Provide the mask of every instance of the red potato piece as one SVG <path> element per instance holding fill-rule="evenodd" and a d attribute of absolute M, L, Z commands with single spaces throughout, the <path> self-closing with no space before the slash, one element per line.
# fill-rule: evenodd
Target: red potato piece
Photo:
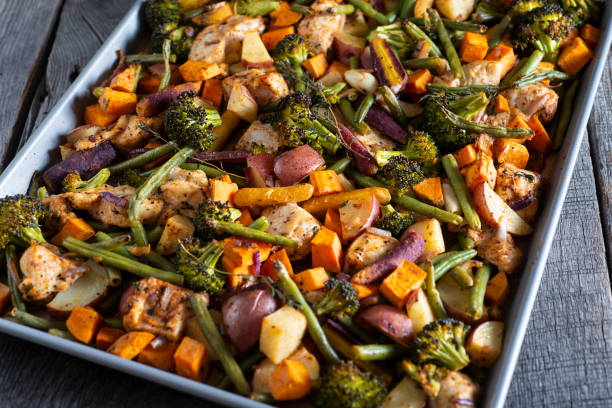
<path fill-rule="evenodd" d="M 266 68 L 274 65 L 274 61 L 268 52 L 260 36 L 257 32 L 254 31 L 247 33 L 243 40 L 242 47 L 242 52 L 241 59 L 242 65 L 248 68 Z"/>
<path fill-rule="evenodd" d="M 119 315 L 119 317 L 123 317 L 124 315 L 128 313 L 130 308 L 127 302 L 128 298 L 133 294 L 136 289 L 134 285 L 132 284 L 125 290 L 120 299 L 118 307 Z"/>
<path fill-rule="evenodd" d="M 375 159 L 360 141 L 347 127 L 340 123 L 338 123 L 339 132 L 344 142 L 353 156 L 357 169 L 362 173 L 368 175 L 373 175 L 377 173 L 378 169 L 377 163 Z"/>
<path fill-rule="evenodd" d="M 437 408 L 446 408 L 469 407 L 476 406 L 476 399 L 478 392 L 479 386 L 475 383 L 466 375 L 460 372 L 455 371 L 448 374 L 440 384 L 440 390 L 437 397 L 435 398 L 434 405 Z"/>
<path fill-rule="evenodd" d="M 425 245 L 423 238 L 418 234 L 414 232 L 408 232 L 402 239 L 397 246 L 381 259 L 369 265 L 362 269 L 351 278 L 351 282 L 360 285 L 368 285 L 376 282 L 386 277 L 405 260 L 411 262 L 415 262 L 423 253 Z"/>
<path fill-rule="evenodd" d="M 380 205 L 374 194 L 368 197 L 354 200 L 348 200 L 344 205 L 340 207 L 339 212 L 343 240 L 351 241 L 372 225 L 380 213 Z"/>
<path fill-rule="evenodd" d="M 275 155 L 268 153 L 262 153 L 249 156 L 246 161 L 247 165 L 245 172 L 249 186 L 261 188 L 270 187 L 274 186 L 274 169 Z"/>
<path fill-rule="evenodd" d="M 486 223 L 495 228 L 499 228 L 502 223 L 508 233 L 515 235 L 528 235 L 532 233 L 532 227 L 528 224 L 511 208 L 506 204 L 504 200 L 492 190 L 488 183 L 484 182 L 475 187 L 472 194 L 473 196 L 475 207 L 479 215 Z"/>
<path fill-rule="evenodd" d="M 470 357 L 472 363 L 479 366 L 486 367 L 490 367 L 495 363 L 502 351 L 503 335 L 504 323 L 500 321 L 488 321 L 481 324 L 471 331 L 466 343 L 466 349 Z"/>
<path fill-rule="evenodd" d="M 222 310 L 223 320 L 227 335 L 240 353 L 246 352 L 258 342 L 260 337 L 261 327 L 263 318 L 272 313 L 278 308 L 275 300 L 268 290 L 259 289 L 242 292 L 229 298 L 223 305 Z"/>
<path fill-rule="evenodd" d="M 148 117 L 157 115 L 167 109 L 171 103 L 175 102 L 178 97 L 182 92 L 191 91 L 199 92 L 202 83 L 192 82 L 187 82 L 176 86 L 166 88 L 157 93 L 148 95 L 139 100 L 136 107 L 136 113 L 140 116 Z"/>
<path fill-rule="evenodd" d="M 274 171 L 280 182 L 281 186 L 287 186 L 292 185 L 301 180 L 325 164 L 324 160 L 320 154 L 308 145 L 303 145 L 283 153 L 277 157 L 274 163 Z"/>
<path fill-rule="evenodd" d="M 486 311 L 480 319 L 476 320 L 473 317 L 470 312 L 470 297 L 472 288 L 464 288 L 455 281 L 450 274 L 447 274 L 437 282 L 437 287 L 447 312 L 451 317 L 469 324 L 473 325 L 487 320 L 487 315 Z"/>
<path fill-rule="evenodd" d="M 350 58 L 354 56 L 360 58 L 362 52 L 366 45 L 366 41 L 364 38 L 355 36 L 347 33 L 342 32 L 335 35 L 333 44 L 336 56 L 339 61 L 346 65 L 350 65 Z"/>
<path fill-rule="evenodd" d="M 415 334 L 413 329 L 412 322 L 405 313 L 389 305 L 374 305 L 362 311 L 358 314 L 357 319 L 365 325 L 376 329 L 390 338 L 399 344 L 409 346 Z"/>

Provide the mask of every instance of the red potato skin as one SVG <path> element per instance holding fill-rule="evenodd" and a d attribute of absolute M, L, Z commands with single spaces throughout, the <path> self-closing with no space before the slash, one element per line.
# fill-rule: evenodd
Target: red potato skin
<path fill-rule="evenodd" d="M 477 185 L 472 192 L 475 208 L 479 216 L 489 225 L 495 228 L 500 227 L 500 223 L 503 218 L 506 231 L 513 235 L 529 235 L 532 231 L 531 226 L 524 221 L 516 212 L 506 205 L 503 201 L 491 188 L 486 181 Z"/>
<path fill-rule="evenodd" d="M 376 174 L 378 170 L 378 166 L 375 159 L 359 140 L 347 127 L 340 123 L 338 123 L 338 129 L 341 136 L 355 160 L 356 166 L 361 173 L 368 175 L 372 175 Z"/>
<path fill-rule="evenodd" d="M 303 145 L 283 153 L 275 158 L 274 171 L 282 186 L 287 186 L 292 185 L 301 180 L 325 164 L 324 160 L 320 154 L 308 145 Z"/>
<path fill-rule="evenodd" d="M 411 320 L 406 314 L 392 306 L 388 305 L 374 305 L 360 312 L 357 316 L 358 321 L 369 327 L 374 328 L 392 339 L 399 344 L 409 346 L 414 336 L 414 332 Z"/>
<path fill-rule="evenodd" d="M 343 41 L 339 36 L 334 37 L 334 41 L 333 45 L 336 57 L 342 63 L 346 65 L 350 65 L 350 58 L 353 56 L 360 58 L 362 52 L 361 48 L 349 43 Z"/>
<path fill-rule="evenodd" d="M 361 285 L 369 285 L 383 279 L 388 275 L 404 261 L 415 262 L 422 254 L 424 250 L 424 239 L 418 234 L 412 231 L 405 235 L 396 247 L 388 254 L 377 262 L 367 266 L 351 277 L 351 282 Z"/>
<path fill-rule="evenodd" d="M 244 353 L 254 346 L 259 340 L 262 321 L 264 317 L 274 312 L 277 308 L 276 301 L 269 291 L 264 289 L 257 289 L 242 292 L 235 295 L 226 300 L 222 307 L 222 313 L 224 325 L 228 336 L 240 353 Z"/>
<path fill-rule="evenodd" d="M 251 187 L 256 187 L 261 188 L 274 186 L 274 164 L 276 156 L 274 154 L 266 153 L 262 153 L 260 154 L 250 155 L 246 160 L 247 167 L 245 172 L 246 172 L 247 181 Z"/>
<path fill-rule="evenodd" d="M 53 192 L 59 192 L 62 188 L 62 182 L 65 176 L 70 172 L 75 170 L 78 171 L 82 179 L 88 179 L 102 169 L 109 166 L 117 157 L 117 153 L 109 140 L 106 140 L 89 149 L 77 151 L 67 159 L 57 163 L 46 170 L 43 174 L 43 179 Z"/>
<path fill-rule="evenodd" d="M 161 91 L 154 94 L 150 94 L 138 101 L 136 108 L 136 113 L 140 116 L 148 117 L 157 115 L 168 108 L 171 103 L 175 102 L 178 97 L 182 92 L 191 91 L 199 92 L 202 83 L 187 82 L 176 86 L 166 88 Z"/>
<path fill-rule="evenodd" d="M 128 300 L 129 298 L 133 293 L 136 289 L 134 285 L 132 283 L 125 291 L 122 295 L 119 302 L 118 309 L 119 313 L 119 317 L 122 317 L 129 312 L 130 306 L 129 304 L 128 306 Z"/>
<path fill-rule="evenodd" d="M 372 106 L 365 117 L 365 121 L 367 124 L 383 133 L 383 134 L 400 143 L 405 144 L 408 139 L 408 133 L 398 124 L 395 121 L 386 111 L 375 103 Z"/>
<path fill-rule="evenodd" d="M 339 210 L 342 229 L 342 237 L 347 241 L 353 240 L 373 224 L 380 214 L 380 205 L 374 194 L 371 197 L 358 200 L 349 200 Z M 357 227 L 358 228 L 350 228 L 355 226 L 355 221 L 361 221 Z"/>

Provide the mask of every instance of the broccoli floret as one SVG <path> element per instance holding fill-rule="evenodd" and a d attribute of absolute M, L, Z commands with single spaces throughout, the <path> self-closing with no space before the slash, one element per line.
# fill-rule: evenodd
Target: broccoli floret
<path fill-rule="evenodd" d="M 20 242 L 29 244 L 32 239 L 38 242 L 46 242 L 41 230 L 39 223 L 49 215 L 49 208 L 39 200 L 25 195 L 12 195 L 0 199 L 0 247 L 3 248 L 11 242 Z"/>
<path fill-rule="evenodd" d="M 296 92 L 285 97 L 279 101 L 278 110 L 266 116 L 263 121 L 272 125 L 277 133 L 281 136 L 284 147 L 292 148 L 307 144 L 320 153 L 325 152 L 334 154 L 338 147 L 338 138 L 326 128 L 323 124 L 318 121 L 310 110 L 311 102 L 310 98 L 304 92 Z"/>
<path fill-rule="evenodd" d="M 171 139 L 181 146 L 189 146 L 195 149 L 205 151 L 210 147 L 216 138 L 213 132 L 213 128 L 221 124 L 221 119 L 217 110 L 211 109 L 207 109 L 199 105 L 196 100 L 196 93 L 192 91 L 188 91 L 180 94 L 175 102 L 171 104 L 166 114 L 164 124 L 165 128 Z"/>
<path fill-rule="evenodd" d="M 205 292 L 211 295 L 215 294 L 222 290 L 225 283 L 225 279 L 223 275 L 215 271 L 215 266 L 223 252 L 223 247 L 216 242 L 211 242 L 201 248 L 199 240 L 193 238 L 189 238 L 179 243 L 176 255 L 177 271 L 184 276 L 185 286 L 197 292 Z"/>
<path fill-rule="evenodd" d="M 64 178 L 62 183 L 64 191 L 70 192 L 74 192 L 90 188 L 98 187 L 103 184 L 108 180 L 110 176 L 110 172 L 107 168 L 103 168 L 96 174 L 88 180 L 84 181 L 82 180 L 78 171 L 74 170 L 67 174 Z"/>
<path fill-rule="evenodd" d="M 544 6 L 550 3 L 550 0 L 513 0 L 510 4 L 508 8 L 508 12 L 511 16 L 516 17 L 523 15 L 530 11 Z"/>
<path fill-rule="evenodd" d="M 449 370 L 443 367 L 436 366 L 435 364 L 426 364 L 419 366 L 410 361 L 404 361 L 402 366 L 410 378 L 417 382 L 429 397 L 436 398 L 439 392 L 441 383 L 448 374 Z"/>
<path fill-rule="evenodd" d="M 175 57 L 175 61 L 183 61 L 187 59 L 192 44 L 195 31 L 193 27 L 189 26 L 180 26 L 175 22 L 159 25 L 153 32 L 151 39 L 151 51 L 154 53 L 162 53 L 164 40 L 169 39 L 171 42 L 171 52 Z"/>
<path fill-rule="evenodd" d="M 375 221 L 374 226 L 388 231 L 395 237 L 400 237 L 407 228 L 415 222 L 415 219 L 412 213 L 408 212 L 401 212 L 393 208 L 391 204 L 387 204 L 381 208 L 381 216 Z"/>
<path fill-rule="evenodd" d="M 177 22 L 181 21 L 180 3 L 176 0 L 149 0 L 145 5 L 145 18 L 147 23 L 151 29 L 155 29 L 157 27 L 166 23 Z"/>
<path fill-rule="evenodd" d="M 523 54 L 529 53 L 536 49 L 544 53 L 544 61 L 556 62 L 558 54 L 560 42 L 569 35 L 574 27 L 574 23 L 571 18 L 564 14 L 563 9 L 559 6 L 555 4 L 549 4 L 532 10 L 519 17 L 511 30 L 511 39 L 513 47 Z"/>
<path fill-rule="evenodd" d="M 373 30 L 370 33 L 367 37 L 368 41 L 372 41 L 373 38 L 380 37 L 384 39 L 394 50 L 398 55 L 401 60 L 408 59 L 410 54 L 415 50 L 415 41 L 401 28 L 401 23 L 397 22 L 392 24 L 382 26 L 378 26 Z"/>
<path fill-rule="evenodd" d="M 569 16 L 573 19 L 579 19 L 581 25 L 590 20 L 599 20 L 601 16 L 601 6 L 594 0 L 560 0 L 563 8 Z"/>
<path fill-rule="evenodd" d="M 325 297 L 314 306 L 314 309 L 317 315 L 336 314 L 346 314 L 351 316 L 355 314 L 359 308 L 359 300 L 356 291 L 350 282 L 333 278 L 325 282 Z"/>
<path fill-rule="evenodd" d="M 369 373 L 363 372 L 352 362 L 341 362 L 327 367 L 315 385 L 312 392 L 314 402 L 317 407 L 334 408 L 375 408 L 381 405 L 387 393 L 386 385 L 378 378 Z"/>
<path fill-rule="evenodd" d="M 470 361 L 464 346 L 465 339 L 470 329 L 470 326 L 451 318 L 444 318 L 432 322 L 425 326 L 417 335 L 413 343 L 415 354 L 415 361 L 419 364 L 433 363 L 441 365 L 451 370 L 458 370 L 463 368 L 468 365 Z"/>
<path fill-rule="evenodd" d="M 118 182 L 119 185 L 128 185 L 137 188 L 143 184 L 146 179 L 146 177 L 141 176 L 139 172 L 135 169 L 129 169 L 124 172 L 121 175 Z"/>
<path fill-rule="evenodd" d="M 410 160 L 401 155 L 395 155 L 390 158 L 385 165 L 380 168 L 377 174 L 377 178 L 382 182 L 386 184 L 393 193 L 401 196 L 410 192 L 413 185 L 421 183 L 426 178 L 419 165 L 416 161 Z"/>
<path fill-rule="evenodd" d="M 276 46 L 272 52 L 272 56 L 277 70 L 292 87 L 297 91 L 306 91 L 306 85 L 303 81 L 303 77 L 308 77 L 308 74 L 304 72 L 302 65 L 306 60 L 314 55 L 313 50 L 302 36 L 295 34 L 291 34 L 284 37 Z"/>
<path fill-rule="evenodd" d="M 228 206 L 227 204 L 207 199 L 199 204 L 196 213 L 196 215 L 193 221 L 197 231 L 205 239 L 211 239 L 215 234 L 215 230 L 211 228 L 208 219 L 213 219 L 221 221 L 232 222 L 239 218 L 241 214 L 240 210 Z"/>
<path fill-rule="evenodd" d="M 277 1 L 269 0 L 236 0 L 236 13 L 238 14 L 251 16 L 253 17 L 266 15 L 278 8 L 281 4 Z"/>
<path fill-rule="evenodd" d="M 429 177 L 438 175 L 439 154 L 438 149 L 433 138 L 425 132 L 421 131 L 411 131 L 406 144 L 401 150 L 393 151 L 388 151 L 380 150 L 376 152 L 376 160 L 379 166 L 384 166 L 390 158 L 397 155 L 401 155 L 410 160 L 417 161 L 421 167 L 423 173 Z"/>

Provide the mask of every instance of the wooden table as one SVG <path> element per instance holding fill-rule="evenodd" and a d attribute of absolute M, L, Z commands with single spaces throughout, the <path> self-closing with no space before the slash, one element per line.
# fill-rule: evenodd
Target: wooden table
<path fill-rule="evenodd" d="M 606 68 L 564 207 L 563 213 L 507 400 L 507 407 L 558 406 L 612 406 L 612 356 L 612 300 L 609 275 L 612 258 L 612 124 L 610 117 L 612 110 L 612 58 Z M 109 34 L 133 2 L 126 0 L 1 0 L 0 5 L 0 139 L 2 167 L 6 165 Z M 162 407 L 167 406 L 198 407 L 211 405 L 188 395 L 0 334 L 0 406 L 7 407 L 104 407 Z"/>

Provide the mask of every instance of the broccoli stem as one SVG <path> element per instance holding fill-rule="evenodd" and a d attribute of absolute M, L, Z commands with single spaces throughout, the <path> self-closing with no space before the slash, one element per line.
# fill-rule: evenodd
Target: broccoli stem
<path fill-rule="evenodd" d="M 249 355 L 239 362 L 239 366 L 242 372 L 246 374 L 247 371 L 251 369 L 254 365 L 264 360 L 267 357 L 259 351 L 257 351 Z M 222 389 L 226 389 L 231 383 L 231 378 L 227 375 L 215 386 Z"/>
<path fill-rule="evenodd" d="M 183 169 L 190 170 L 201 170 L 205 172 L 207 176 L 212 178 L 216 177 L 220 177 L 226 174 L 229 174 L 231 181 L 235 183 L 240 187 L 245 187 L 248 185 L 245 179 L 228 173 L 219 169 L 213 167 L 198 163 L 184 163 L 179 166 Z"/>
<path fill-rule="evenodd" d="M 76 190 L 81 190 L 98 187 L 103 184 L 107 182 L 111 174 L 110 170 L 107 168 L 103 168 L 91 178 L 85 182 L 85 184 L 81 187 Z"/>
<path fill-rule="evenodd" d="M 387 360 L 393 360 L 401 358 L 405 356 L 407 352 L 406 348 L 398 345 L 378 344 L 370 344 L 366 345 L 353 345 L 351 348 L 351 352 L 356 360 L 368 361 Z"/>
<path fill-rule="evenodd" d="M 210 346 L 217 355 L 227 375 L 239 393 L 246 396 L 250 394 L 251 390 L 249 385 L 240 367 L 233 356 L 228 349 L 217 328 L 207 307 L 205 300 L 198 294 L 193 294 L 190 299 L 192 307 L 196 315 L 200 327 Z"/>
<path fill-rule="evenodd" d="M 518 80 L 527 76 L 533 73 L 539 64 L 542 60 L 544 56 L 542 52 L 538 50 L 534 50 L 531 55 L 520 63 L 520 68 L 518 64 L 516 71 L 512 70 L 503 80 L 500 85 L 502 88 L 510 85 L 514 83 Z"/>
<path fill-rule="evenodd" d="M 50 328 L 47 332 L 52 335 L 68 340 L 76 341 L 77 339 L 68 331 L 55 328 Z"/>
<path fill-rule="evenodd" d="M 389 87 L 385 85 L 379 88 L 381 94 L 383 98 L 393 117 L 400 126 L 407 129 L 409 122 L 400 104 L 398 99 L 394 93 Z M 417 60 L 410 60 L 413 61 L 419 61 Z"/>
<path fill-rule="evenodd" d="M 26 228 L 22 228 L 22 231 L 23 235 L 31 240 L 33 240 L 37 242 L 47 242 L 44 237 L 39 227 L 24 227 Z"/>
<path fill-rule="evenodd" d="M 154 148 L 133 158 L 124 161 L 114 165 L 108 167 L 109 171 L 113 174 L 123 172 L 127 170 L 141 167 L 166 155 L 174 151 L 176 147 L 171 144 L 164 144 L 164 145 Z"/>
<path fill-rule="evenodd" d="M 442 74 L 446 72 L 449 68 L 449 64 L 445 59 L 438 57 L 426 57 L 428 58 L 409 59 L 404 61 L 403 64 L 405 68 L 413 70 L 426 69 L 434 70 L 438 74 Z"/>
<path fill-rule="evenodd" d="M 452 268 L 450 272 L 451 275 L 456 282 L 464 288 L 471 287 L 474 285 L 474 278 L 468 268 L 461 266 L 463 265 L 459 265 Z"/>
<path fill-rule="evenodd" d="M 538 73 L 532 73 L 521 78 L 515 82 L 509 87 L 516 88 L 520 88 L 536 83 L 540 82 L 544 80 L 548 80 L 552 82 L 567 81 L 575 79 L 576 77 L 561 71 L 551 70 Z"/>
<path fill-rule="evenodd" d="M 367 1 L 363 0 L 348 0 L 349 4 L 350 3 L 362 11 L 366 16 L 371 18 L 381 25 L 386 25 L 390 23 L 388 17 L 378 11 L 371 6 Z"/>
<path fill-rule="evenodd" d="M 498 45 L 502 37 L 508 28 L 512 19 L 510 15 L 506 14 L 501 20 L 498 25 L 494 28 L 488 42 L 489 50 L 493 48 Z"/>
<path fill-rule="evenodd" d="M 413 211 L 422 215 L 438 219 L 439 221 L 449 223 L 456 225 L 460 225 L 463 220 L 461 216 L 445 211 L 437 207 L 432 206 L 405 195 L 401 196 L 393 195 L 391 200 L 395 203 L 409 210 Z M 350 169 L 345 172 L 360 185 L 367 187 L 380 187 L 387 188 L 384 184 L 368 176 L 363 175 L 357 171 Z"/>
<path fill-rule="evenodd" d="M 443 277 L 445 273 L 454 267 L 459 265 L 473 258 L 477 255 L 477 251 L 473 249 L 469 249 L 471 250 L 466 250 L 454 252 L 441 260 L 435 264 L 434 273 L 435 280 L 438 280 Z"/>
<path fill-rule="evenodd" d="M 439 47 L 435 44 L 433 40 L 415 24 L 409 20 L 405 20 L 402 25 L 402 27 L 406 33 L 413 37 L 416 41 L 417 40 L 421 39 L 430 44 L 431 48 L 429 53 L 437 57 L 442 57 L 442 53 Z"/>
<path fill-rule="evenodd" d="M 376 339 L 359 325 L 355 323 L 351 316 L 344 313 L 333 315 L 335 320 L 339 322 L 347 331 L 353 335 L 359 340 L 365 343 L 371 344 L 372 343 L 377 343 Z"/>
<path fill-rule="evenodd" d="M 158 242 L 161 237 L 163 233 L 164 228 L 158 225 L 159 226 L 155 226 L 152 230 L 147 231 L 147 239 L 149 243 L 153 244 Z"/>
<path fill-rule="evenodd" d="M 312 310 L 295 283 L 288 273 L 284 265 L 280 261 L 275 260 L 273 265 L 279 279 L 279 283 L 285 294 L 295 300 L 298 306 L 299 310 L 303 313 L 306 318 L 308 331 L 315 344 L 327 362 L 331 364 L 337 364 L 340 360 L 328 341 L 315 314 Z"/>
<path fill-rule="evenodd" d="M 481 222 L 470 194 L 465 183 L 464 179 L 459 170 L 456 160 L 452 154 L 446 154 L 441 160 L 443 167 L 458 200 L 466 222 L 471 228 L 477 231 L 481 231 Z"/>
<path fill-rule="evenodd" d="M 399 16 L 401 19 L 405 19 L 413 15 L 414 13 L 414 9 L 416 2 L 416 0 L 402 0 L 401 5 Z"/>
<path fill-rule="evenodd" d="M 485 264 L 477 269 L 474 279 L 474 284 L 470 296 L 469 309 L 471 314 L 475 319 L 479 319 L 483 313 L 485 293 L 487 284 L 489 280 L 491 271 L 489 265 L 485 263 Z"/>
<path fill-rule="evenodd" d="M 370 109 L 375 102 L 375 98 L 373 94 L 367 94 L 361 102 L 356 112 L 355 117 L 355 123 L 362 123 Z"/>
<path fill-rule="evenodd" d="M 160 91 L 167 87 L 169 83 L 171 76 L 170 62 L 171 44 L 171 39 L 165 39 L 163 43 L 162 49 L 162 53 L 164 66 L 164 72 L 161 79 L 158 89 Z"/>
<path fill-rule="evenodd" d="M 558 118 L 558 122 L 553 135 L 553 149 L 557 150 L 562 146 L 572 113 L 573 103 L 580 81 L 578 80 L 574 80 L 567 90 L 563 98 L 561 107 L 561 111 Z"/>
<path fill-rule="evenodd" d="M 270 243 L 274 245 L 282 246 L 292 248 L 297 248 L 298 244 L 297 242 L 284 236 L 272 234 L 245 226 L 235 222 L 229 222 L 217 220 L 211 218 L 207 218 L 208 222 L 210 223 L 211 227 L 218 231 L 232 235 L 251 239 L 262 242 Z"/>
<path fill-rule="evenodd" d="M 342 114 L 352 127 L 356 129 L 361 134 L 368 132 L 368 125 L 364 122 L 358 124 L 355 120 L 355 116 L 356 114 L 349 100 L 344 98 L 339 101 L 338 105 Z"/>
<path fill-rule="evenodd" d="M 465 250 L 474 248 L 474 241 L 463 232 L 461 231 L 457 233 L 457 241 L 460 247 Z"/>
<path fill-rule="evenodd" d="M 59 329 L 66 330 L 66 325 L 63 321 L 58 321 L 48 318 L 43 318 L 15 308 L 10 311 L 9 316 L 13 318 L 21 323 L 34 328 L 41 329 L 39 330 Z"/>
<path fill-rule="evenodd" d="M 455 78 L 460 79 L 463 83 L 465 80 L 465 74 L 456 50 L 442 21 L 438 13 L 435 9 L 429 9 L 428 14 L 437 31 L 439 39 L 445 51 L 445 54 L 451 68 L 454 73 Z"/>
<path fill-rule="evenodd" d="M 328 167 L 328 170 L 332 170 L 338 174 L 342 174 L 346 169 L 352 162 L 352 159 L 348 157 L 343 157 L 345 158 L 340 159 L 333 164 Z"/>
<path fill-rule="evenodd" d="M 441 18 L 442 22 L 448 30 L 459 30 L 457 31 L 484 33 L 487 31 L 488 27 L 485 25 L 467 22 L 460 22 L 444 18 Z M 423 26 L 427 25 L 425 19 L 426 18 L 411 17 L 409 20 L 419 26 Z"/>
<path fill-rule="evenodd" d="M 63 246 L 67 249 L 78 254 L 91 259 L 99 260 L 104 264 L 123 270 L 144 278 L 151 276 L 167 282 L 179 285 L 183 285 L 183 276 L 175 273 L 155 268 L 133 260 L 110 251 L 99 249 L 90 244 L 84 242 L 68 236 L 63 242 Z"/>
<path fill-rule="evenodd" d="M 507 138 L 525 138 L 533 135 L 533 131 L 530 129 L 516 128 L 509 128 L 484 124 L 473 122 L 455 114 L 445 107 L 441 105 L 439 105 L 440 112 L 444 118 L 450 122 L 453 126 L 475 133 L 486 133 L 492 137 Z"/>
<path fill-rule="evenodd" d="M 433 266 L 431 262 L 427 262 L 424 266 L 425 271 L 427 272 L 426 283 L 426 292 L 429 304 L 437 319 L 448 317 L 441 298 L 436 286 Z"/>
<path fill-rule="evenodd" d="M 18 282 L 20 281 L 18 269 L 18 260 L 15 248 L 13 245 L 8 245 L 5 249 L 5 253 L 7 272 L 7 282 L 9 289 L 12 306 L 16 309 L 22 311 L 26 311 L 26 307 L 24 302 L 18 289 Z"/>
<path fill-rule="evenodd" d="M 128 212 L 128 216 L 132 233 L 134 240 L 138 246 L 147 246 L 146 232 L 140 220 L 140 212 L 141 206 L 144 201 L 151 193 L 157 189 L 162 182 L 173 169 L 181 164 L 197 151 L 191 147 L 184 147 L 157 169 L 155 173 L 151 174 L 139 189 L 130 198 Z"/>

